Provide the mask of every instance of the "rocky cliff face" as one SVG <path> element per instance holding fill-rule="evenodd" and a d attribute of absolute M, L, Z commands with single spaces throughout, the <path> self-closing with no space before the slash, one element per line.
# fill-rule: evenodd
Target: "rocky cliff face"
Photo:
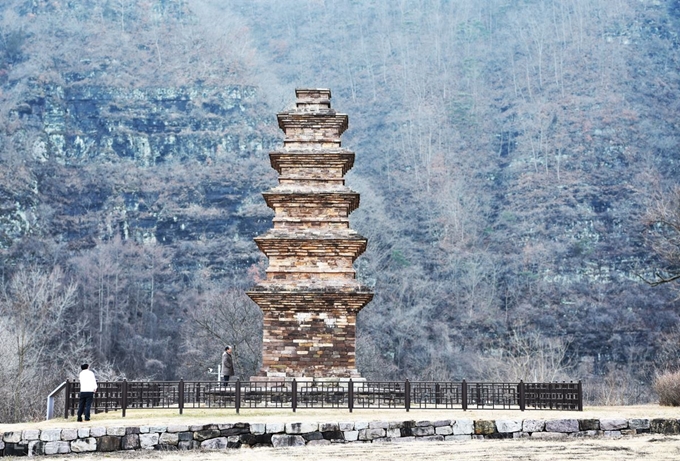
<path fill-rule="evenodd" d="M 232 86 L 219 89 L 191 88 L 153 88 L 132 90 L 80 84 L 77 76 L 69 76 L 64 86 L 53 84 L 42 86 L 19 110 L 23 117 L 37 117 L 37 123 L 42 125 L 43 135 L 33 144 L 33 153 L 36 159 L 52 158 L 65 165 L 80 165 L 93 161 L 114 161 L 118 159 L 131 159 L 137 166 L 147 167 L 161 163 L 193 159 L 202 161 L 231 159 L 246 156 L 263 150 L 269 142 L 256 127 L 264 121 L 254 105 L 256 91 L 251 87 Z"/>
<path fill-rule="evenodd" d="M 0 186 L 1 215 L 0 228 L 0 247 L 7 249 L 18 239 L 26 235 L 49 236 L 75 249 L 93 246 L 95 241 L 117 237 L 172 246 L 189 241 L 228 239 L 232 244 L 223 250 L 242 264 L 252 260 L 255 249 L 252 238 L 270 226 L 270 215 L 260 198 L 260 180 L 273 180 L 273 174 L 266 169 L 266 153 L 277 141 L 268 127 L 274 121 L 271 112 L 258 106 L 254 87 L 230 86 L 222 88 L 151 88 L 131 90 L 85 84 L 81 75 L 67 75 L 62 85 L 35 83 L 13 112 L 14 120 L 23 128 L 19 134 L 34 159 L 22 188 Z M 215 254 L 205 264 L 221 266 L 227 263 Z"/>

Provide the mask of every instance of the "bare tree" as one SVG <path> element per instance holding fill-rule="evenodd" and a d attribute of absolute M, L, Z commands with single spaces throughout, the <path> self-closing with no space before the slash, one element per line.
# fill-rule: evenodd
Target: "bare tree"
<path fill-rule="evenodd" d="M 563 338 L 548 338 L 536 331 L 527 332 L 522 329 L 516 329 L 511 332 L 505 347 L 490 351 L 490 353 L 480 361 L 480 372 L 485 378 L 502 381 L 552 382 L 561 379 L 565 379 L 571 366 L 566 354 L 569 342 Z"/>
<path fill-rule="evenodd" d="M 21 268 L 2 289 L 0 296 L 0 335 L 3 339 L 0 343 L 0 360 L 3 364 L 2 374 L 9 378 L 0 380 L 0 386 L 4 387 L 2 394 L 10 397 L 2 399 L 0 414 L 3 420 L 13 422 L 37 416 L 42 408 L 40 404 L 47 389 L 63 376 L 56 368 L 70 359 L 74 354 L 83 350 L 80 338 L 85 323 L 71 320 L 76 293 L 76 286 L 66 280 L 64 273 L 58 266 L 50 272 L 34 268 Z"/>
<path fill-rule="evenodd" d="M 246 378 L 257 373 L 261 362 L 262 334 L 262 315 L 260 309 L 240 289 L 215 286 L 197 301 L 197 306 L 188 309 L 192 324 L 186 329 L 185 346 L 185 360 L 187 371 L 199 375 L 210 367 L 217 364 L 221 353 L 226 345 L 232 345 L 234 360 L 238 375 Z"/>
<path fill-rule="evenodd" d="M 652 286 L 656 286 L 680 280 L 680 186 L 676 185 L 669 190 L 657 193 L 644 219 L 647 230 L 645 236 L 647 244 L 665 266 L 654 271 L 654 277 L 650 280 L 642 276 L 643 280 Z"/>

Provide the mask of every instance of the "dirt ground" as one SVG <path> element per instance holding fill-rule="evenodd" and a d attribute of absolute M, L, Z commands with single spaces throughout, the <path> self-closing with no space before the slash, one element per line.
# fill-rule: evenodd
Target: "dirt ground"
<path fill-rule="evenodd" d="M 86 460 L 132 460 L 195 461 L 230 460 L 237 461 L 253 460 L 262 461 L 298 460 L 331 461 L 365 460 L 369 461 L 438 460 L 470 461 L 475 460 L 502 461 L 511 460 L 534 461 L 589 460 L 602 461 L 635 460 L 653 461 L 680 460 L 680 436 L 667 436 L 651 434 L 615 439 L 586 439 L 566 438 L 562 440 L 532 440 L 528 439 L 494 440 L 474 440 L 459 442 L 414 442 L 333 444 L 329 446 L 312 446 L 289 448 L 262 448 L 213 451 L 143 451 L 90 454 L 78 454 L 51 456 L 44 459 L 65 461 Z M 576 419 L 607 418 L 679 418 L 679 408 L 646 405 L 625 407 L 590 407 L 581 412 L 535 411 L 445 411 L 439 410 L 406 412 L 398 410 L 384 411 L 362 410 L 351 413 L 345 410 L 300 410 L 295 413 L 289 410 L 275 410 L 263 411 L 245 410 L 238 414 L 231 410 L 187 410 L 183 416 L 169 410 L 147 411 L 130 411 L 124 419 L 119 412 L 94 415 L 88 426 L 117 426 L 224 423 L 231 422 L 328 422 L 384 420 L 388 421 L 462 419 L 551 419 L 572 418 Z M 73 419 L 58 418 L 48 421 L 7 425 L 0 425 L 0 433 L 32 428 L 53 428 L 82 427 L 85 423 L 78 423 Z M 6 460 L 26 459 L 7 457 Z"/>
<path fill-rule="evenodd" d="M 96 414 L 88 424 L 89 427 L 102 426 L 159 426 L 171 424 L 184 424 L 189 425 L 237 422 L 262 423 L 273 422 L 320 422 L 373 421 L 377 420 L 388 421 L 427 420 L 432 421 L 450 419 L 494 420 L 533 419 L 554 419 L 571 418 L 575 419 L 634 418 L 680 418 L 680 410 L 676 407 L 664 407 L 657 405 L 585 407 L 583 412 L 569 411 L 471 410 L 412 410 L 408 412 L 401 410 L 356 410 L 351 413 L 347 410 L 334 409 L 300 410 L 293 412 L 289 409 L 253 410 L 244 408 L 239 415 L 233 410 L 213 409 L 185 410 L 183 415 L 178 414 L 178 410 L 128 410 L 127 415 L 123 418 L 120 411 Z M 13 424 L 0 424 L 0 433 L 28 429 L 40 429 L 81 427 L 86 423 L 77 423 L 74 417 L 65 418 L 59 417 L 48 421 Z"/>

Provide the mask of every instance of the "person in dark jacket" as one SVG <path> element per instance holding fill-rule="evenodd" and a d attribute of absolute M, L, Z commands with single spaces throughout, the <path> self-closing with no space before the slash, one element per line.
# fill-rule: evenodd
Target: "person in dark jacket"
<path fill-rule="evenodd" d="M 234 375 L 234 368 L 233 363 L 232 350 L 231 346 L 226 346 L 224 351 L 222 355 L 222 374 L 224 383 L 228 382 L 230 377 Z"/>

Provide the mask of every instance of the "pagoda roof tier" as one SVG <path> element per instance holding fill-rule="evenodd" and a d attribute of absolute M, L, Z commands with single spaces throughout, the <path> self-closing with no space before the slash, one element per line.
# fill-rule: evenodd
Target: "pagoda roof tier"
<path fill-rule="evenodd" d="M 259 285 L 245 293 L 264 311 L 274 311 L 289 310 L 305 312 L 314 311 L 322 311 L 341 307 L 352 312 L 358 312 L 373 299 L 373 294 L 367 287 L 361 286 L 351 290 L 334 290 L 330 288 L 301 288 L 292 290 L 288 287 L 278 286 L 265 286 Z"/>
<path fill-rule="evenodd" d="M 275 256 L 316 257 L 333 257 L 342 256 L 350 258 L 350 256 L 353 261 L 366 250 L 366 245 L 367 241 L 365 238 L 349 239 L 336 239 L 332 238 L 324 239 L 306 239 L 271 237 L 266 235 L 255 238 L 255 242 L 263 253 L 268 257 Z"/>
<path fill-rule="evenodd" d="M 348 127 L 348 118 L 347 114 L 338 113 L 333 109 L 317 109 L 312 111 L 296 109 L 291 111 L 279 113 L 277 116 L 279 126 L 285 133 L 287 129 L 303 129 L 312 130 L 317 133 L 324 132 L 331 129 L 338 138 Z M 288 138 L 287 132 L 285 137 Z"/>
<path fill-rule="evenodd" d="M 342 168 L 342 175 L 346 174 L 353 166 L 355 157 L 355 152 L 343 149 L 322 149 L 318 148 L 305 150 L 303 149 L 293 150 L 273 151 L 269 153 L 271 165 L 274 169 L 281 173 L 282 168 Z"/>
<path fill-rule="evenodd" d="M 293 229 L 271 228 L 262 235 L 254 238 L 257 240 L 270 239 L 275 239 L 323 241 L 343 240 L 346 241 L 365 241 L 366 239 L 357 232 L 349 228 L 299 228 Z"/>
<path fill-rule="evenodd" d="M 288 205 L 298 207 L 303 206 L 307 207 L 311 204 L 322 204 L 325 208 L 340 207 L 346 207 L 350 213 L 359 207 L 360 195 L 348 188 L 340 190 L 324 189 L 319 187 L 297 186 L 293 188 L 278 186 L 269 191 L 262 194 L 269 207 L 275 210 L 277 207 L 284 208 Z"/>
<path fill-rule="evenodd" d="M 331 217 L 325 216 L 303 217 L 279 216 L 275 216 L 272 220 L 276 227 L 277 224 L 284 227 L 289 226 L 304 226 L 308 227 L 312 226 L 317 227 L 320 225 L 335 225 L 335 227 L 349 228 L 349 217 Z"/>

